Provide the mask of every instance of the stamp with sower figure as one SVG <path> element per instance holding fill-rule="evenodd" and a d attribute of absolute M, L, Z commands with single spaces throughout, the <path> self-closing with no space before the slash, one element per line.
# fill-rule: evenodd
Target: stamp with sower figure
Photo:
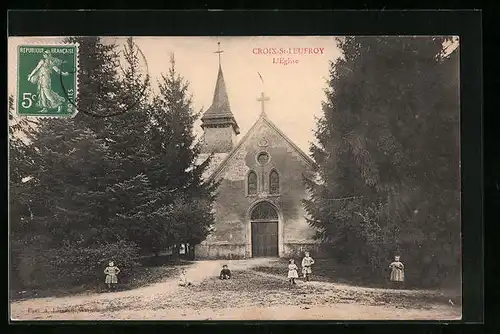
<path fill-rule="evenodd" d="M 78 44 L 35 45 L 22 45 L 18 47 L 17 92 L 16 108 L 18 116 L 47 117 L 72 117 L 76 115 L 76 100 L 78 89 Z"/>

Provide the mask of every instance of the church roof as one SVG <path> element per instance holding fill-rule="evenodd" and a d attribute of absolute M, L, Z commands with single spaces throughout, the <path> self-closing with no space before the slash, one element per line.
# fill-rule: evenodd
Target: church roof
<path fill-rule="evenodd" d="M 202 176 L 203 179 L 208 179 L 214 172 L 217 168 L 225 159 L 229 154 L 227 153 L 215 153 L 212 155 L 212 159 L 204 172 Z M 199 165 L 206 161 L 206 159 L 211 155 L 207 153 L 200 153 L 196 162 L 196 165 Z"/>
<path fill-rule="evenodd" d="M 267 117 L 265 113 L 262 113 L 259 118 L 245 135 L 239 142 L 236 146 L 225 158 L 218 166 L 209 177 L 209 179 L 215 179 L 218 175 L 224 168 L 229 162 L 233 156 L 235 156 L 240 147 L 243 145 L 255 130 L 260 123 L 262 122 L 267 125 L 273 130 L 286 142 L 290 145 L 293 149 L 311 168 L 315 168 L 316 165 L 314 161 L 306 154 Z"/>
<path fill-rule="evenodd" d="M 201 119 L 204 124 L 216 124 L 227 123 L 231 123 L 237 135 L 240 133 L 238 125 L 231 110 L 228 96 L 222 69 L 219 63 L 218 77 L 217 77 L 212 104 L 207 111 L 206 111 Z"/>

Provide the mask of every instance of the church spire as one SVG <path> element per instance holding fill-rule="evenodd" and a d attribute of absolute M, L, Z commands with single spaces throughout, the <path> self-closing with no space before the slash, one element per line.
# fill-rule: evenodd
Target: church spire
<path fill-rule="evenodd" d="M 232 150 L 235 140 L 235 136 L 239 134 L 240 130 L 238 125 L 231 110 L 223 73 L 221 63 L 221 53 L 225 51 L 220 50 L 220 42 L 218 42 L 218 50 L 213 53 L 218 54 L 219 62 L 217 78 L 215 86 L 212 104 L 206 111 L 201 119 L 206 143 L 204 150 L 208 152 L 218 152 L 220 153 Z"/>
<path fill-rule="evenodd" d="M 201 119 L 203 123 L 202 128 L 211 123 L 224 124 L 230 124 L 233 128 L 236 134 L 240 133 L 238 125 L 231 110 L 223 74 L 221 63 L 221 55 L 224 51 L 220 50 L 220 41 L 218 44 L 218 50 L 213 53 L 218 53 L 219 59 L 219 66 L 212 104 L 208 110 L 205 113 Z"/>

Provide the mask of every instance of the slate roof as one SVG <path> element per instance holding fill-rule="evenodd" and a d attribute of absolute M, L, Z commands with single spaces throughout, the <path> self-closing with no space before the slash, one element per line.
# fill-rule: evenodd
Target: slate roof
<path fill-rule="evenodd" d="M 235 119 L 230 106 L 229 100 L 225 83 L 222 69 L 220 65 L 219 66 L 218 74 L 215 87 L 212 105 L 210 107 L 204 114 L 202 118 L 202 126 L 209 124 L 231 124 L 236 134 L 240 133 L 239 127 Z"/>

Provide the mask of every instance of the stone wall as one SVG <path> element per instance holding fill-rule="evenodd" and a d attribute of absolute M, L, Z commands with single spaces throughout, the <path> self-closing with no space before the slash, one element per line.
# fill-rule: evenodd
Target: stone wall
<path fill-rule="evenodd" d="M 218 244 L 203 244 L 195 246 L 195 259 L 241 259 L 245 258 L 245 254 L 246 244 L 238 244 L 220 243 Z"/>

